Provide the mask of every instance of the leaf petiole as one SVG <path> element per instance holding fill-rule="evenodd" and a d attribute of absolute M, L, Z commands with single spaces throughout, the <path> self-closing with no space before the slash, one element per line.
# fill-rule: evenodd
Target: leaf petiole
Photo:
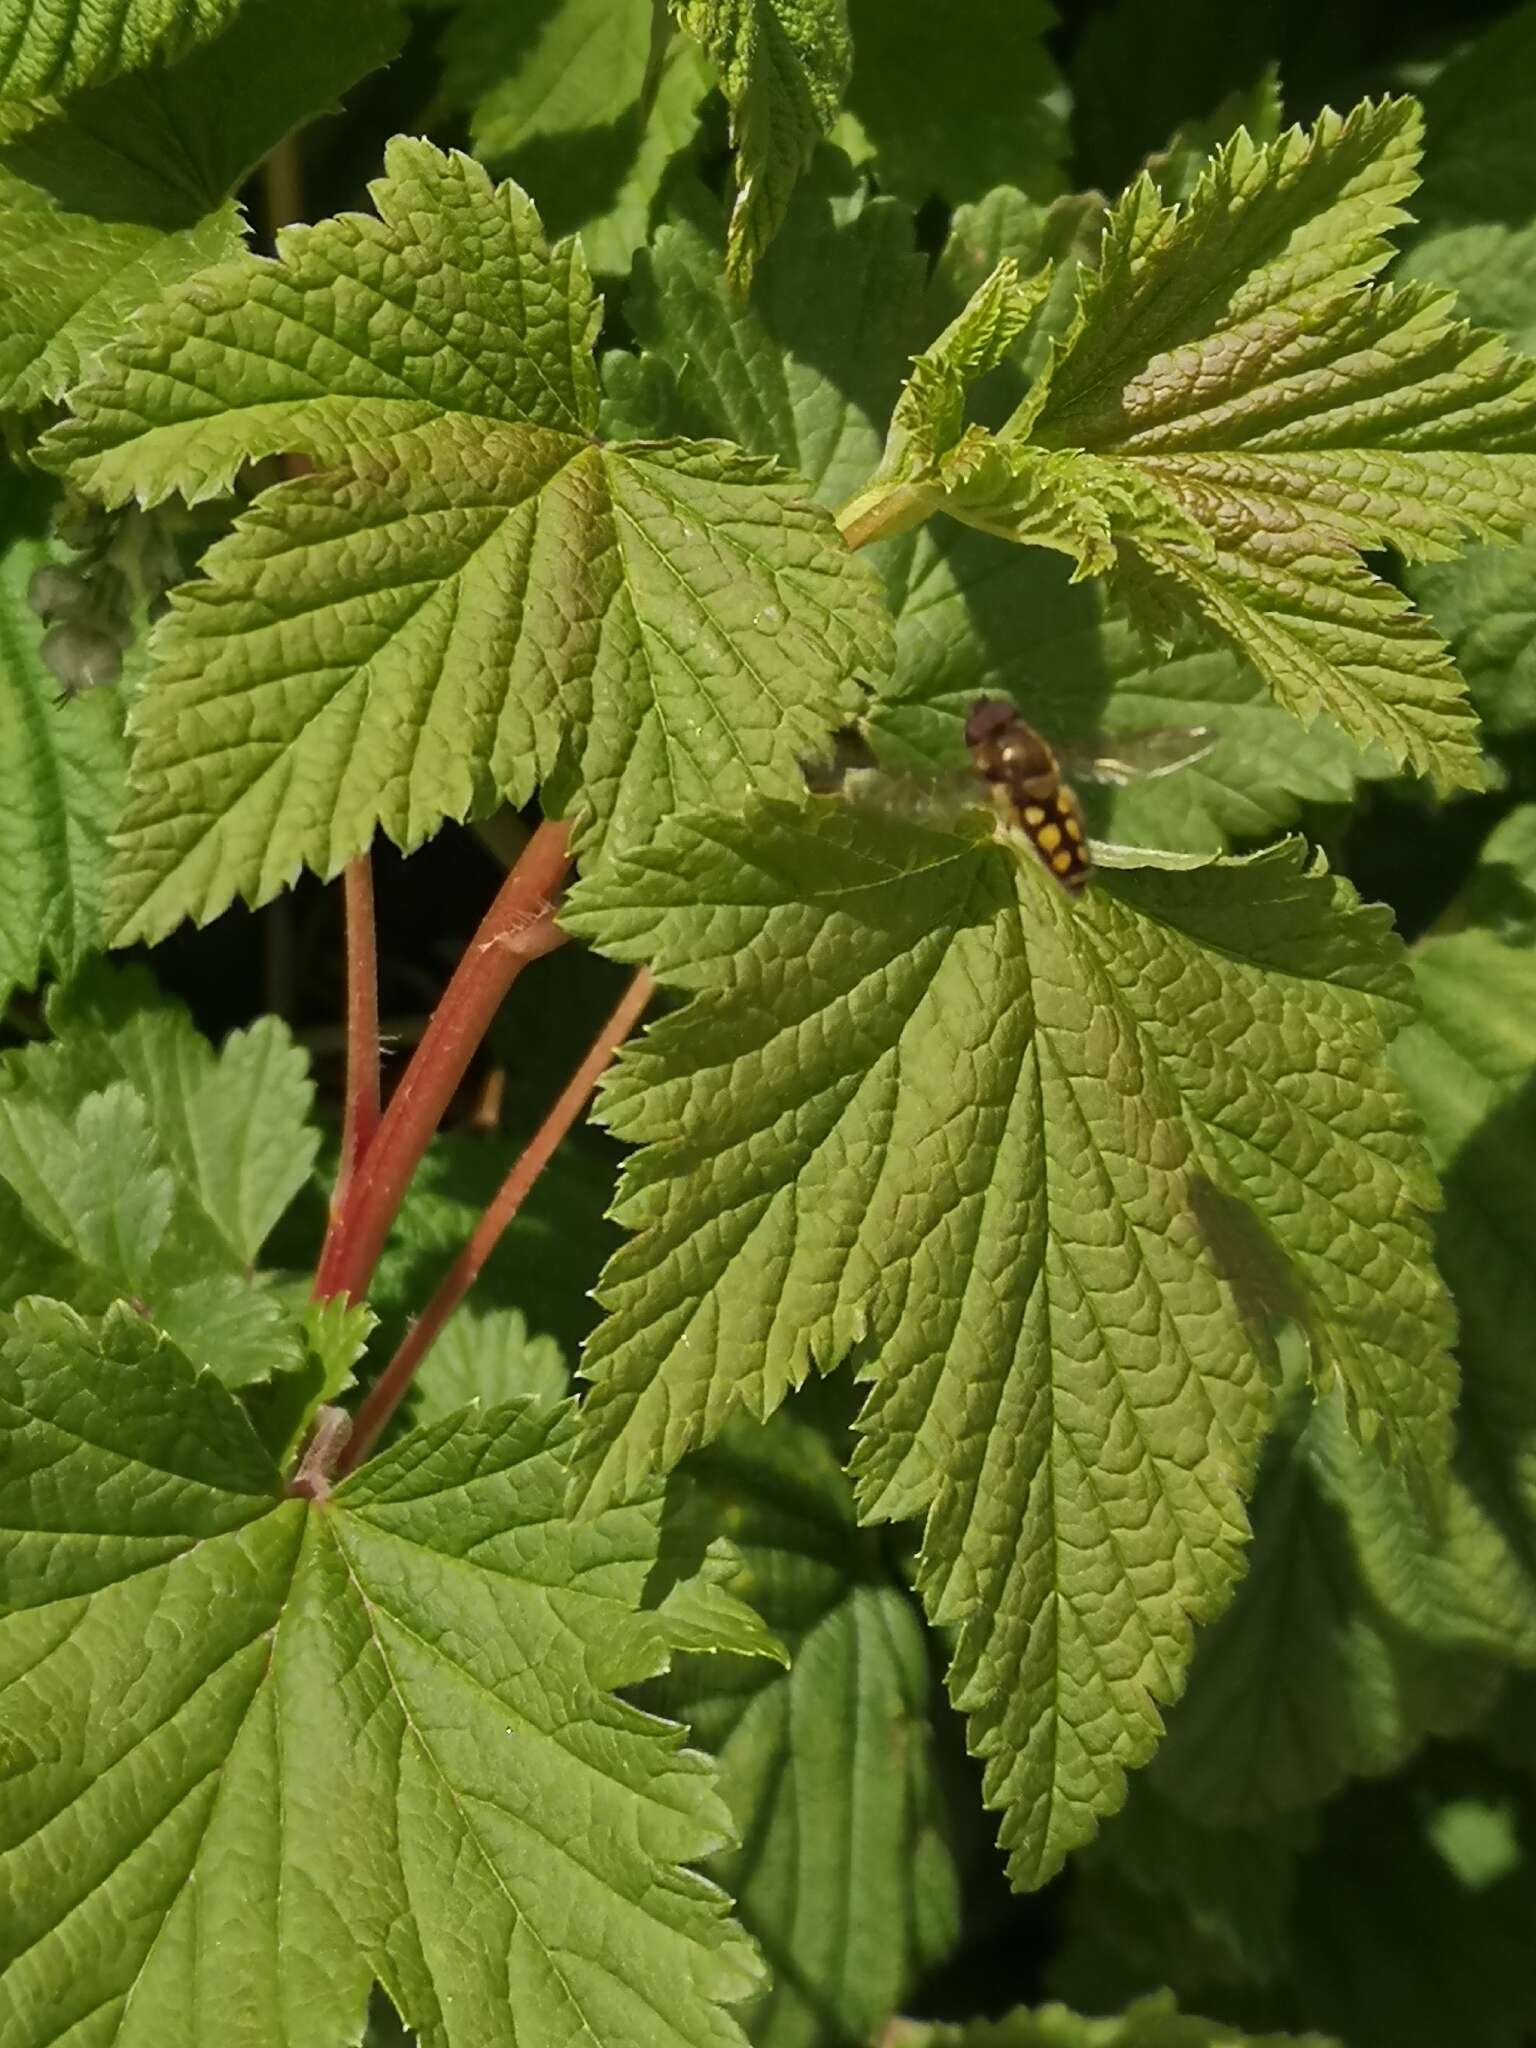
<path fill-rule="evenodd" d="M 345 1103 L 341 1158 L 330 1206 L 332 1222 L 343 1210 L 361 1162 L 378 1130 L 381 1113 L 377 964 L 372 869 L 367 853 L 348 864 L 343 874 L 347 998 Z"/>
<path fill-rule="evenodd" d="M 412 1325 L 358 1411 L 337 1469 L 340 1478 L 367 1457 L 407 1390 L 414 1375 L 451 1314 L 464 1297 L 546 1165 L 584 1107 L 602 1073 L 647 1006 L 655 987 L 648 969 L 639 968 L 581 1062 L 519 1156 L 419 1318 Z"/>
<path fill-rule="evenodd" d="M 548 820 L 537 830 L 503 884 L 443 994 L 368 1147 L 336 1204 L 318 1263 L 313 1293 L 318 1301 L 340 1294 L 359 1299 L 364 1291 L 414 1171 L 502 1000 L 526 964 L 564 942 L 554 919 L 554 901 L 568 868 L 568 828 Z M 354 1057 L 349 1047 L 349 1089 Z"/>

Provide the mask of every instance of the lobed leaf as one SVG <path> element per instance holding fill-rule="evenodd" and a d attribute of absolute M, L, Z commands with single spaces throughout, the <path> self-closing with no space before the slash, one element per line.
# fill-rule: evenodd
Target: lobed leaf
<path fill-rule="evenodd" d="M 698 1643 L 703 1610 L 684 1582 L 655 1605 L 641 1605 L 659 1556 L 657 1499 L 576 1528 L 559 1517 L 569 1414 L 524 1402 L 418 1429 L 324 1500 L 289 1499 L 237 1402 L 127 1317 L 111 1316 L 98 1334 L 58 1303 L 21 1309 L 3 1348 L 3 1397 L 16 1448 L 3 1488 L 12 1610 L 0 1629 L 0 1699 L 10 1764 L 0 1862 L 7 1898 L 2 1977 L 17 2048 L 79 2032 L 128 2042 L 192 2038 L 213 2008 L 237 2041 L 357 2039 L 375 1977 L 424 2044 L 501 2043 L 564 2032 L 673 2047 L 741 2041 L 722 2004 L 742 1997 L 757 1973 L 719 1893 L 683 1867 L 719 1845 L 726 1821 L 703 1759 L 680 1746 L 680 1732 L 620 1702 L 610 1691 L 663 1670 L 674 1633 Z"/>
<path fill-rule="evenodd" d="M 858 702 L 856 673 L 883 670 L 888 636 L 874 581 L 791 477 L 718 444 L 595 442 L 597 306 L 574 244 L 547 247 L 525 195 L 427 144 L 396 140 L 375 193 L 379 220 L 345 217 L 285 236 L 280 260 L 217 271 L 170 299 L 78 398 L 78 416 L 48 440 L 52 459 L 105 498 L 223 489 L 244 458 L 294 450 L 327 468 L 266 492 L 206 560 L 207 580 L 182 588 L 156 641 L 161 669 L 134 714 L 133 784 L 112 895 L 115 940 L 162 934 L 182 916 L 213 917 L 237 895 L 265 901 L 306 865 L 331 875 L 382 827 L 404 849 L 498 796 L 519 805 L 559 770 L 546 801 L 577 810 L 579 845 L 644 838 L 668 811 L 733 789 L 798 787 L 799 763 Z"/>
<path fill-rule="evenodd" d="M 599 1294 L 609 1313 L 590 1344 L 576 1484 L 596 1504 L 714 1435 L 735 1407 L 766 1415 L 805 1377 L 854 1353 L 872 1381 L 856 1468 L 864 1515 L 927 1518 L 919 1580 L 932 1621 L 959 1630 L 951 1678 L 1019 1877 L 1039 1882 L 1121 1797 L 1122 1772 L 1150 1754 L 1189 1654 L 1191 1622 L 1218 1612 L 1237 1573 L 1246 1530 L 1239 1499 L 1267 1418 L 1265 1319 L 1280 1312 L 1306 1321 L 1319 1384 L 1341 1383 L 1365 1436 L 1381 1435 L 1433 1488 L 1446 1460 L 1453 1385 L 1447 1309 L 1426 1255 L 1433 1182 L 1381 1059 L 1405 992 L 1382 922 L 1284 846 L 1240 864 L 1174 863 L 1119 872 L 1075 907 L 1030 854 L 833 802 L 681 821 L 576 891 L 568 927 L 695 997 L 623 1057 L 603 1096 L 603 1120 L 642 1152 L 626 1166 L 616 1216 L 636 1234 L 610 1266 Z"/>
<path fill-rule="evenodd" d="M 119 974 L 99 966 L 54 997 L 48 1012 L 60 1045 L 23 1056 L 28 1080 L 34 1083 L 46 1065 L 65 1073 L 123 1077 L 144 1100 L 176 1169 L 235 1256 L 249 1265 L 308 1176 L 318 1150 L 319 1138 L 311 1123 L 314 1093 L 306 1057 L 280 1020 L 271 1016 L 230 1035 L 216 1054 L 180 1006 L 157 995 L 141 972 Z"/>
<path fill-rule="evenodd" d="M 226 490 L 243 463 L 283 452 L 334 465 L 360 450 L 389 449 L 407 430 L 509 426 L 554 469 L 569 452 L 563 438 L 588 435 L 595 422 L 596 378 L 589 351 L 601 313 L 575 245 L 547 246 L 530 200 L 510 182 L 496 187 L 470 159 L 397 137 L 385 150 L 385 175 L 369 188 L 378 216 L 345 215 L 281 232 L 276 261 L 251 257 L 215 270 L 151 309 L 71 402 L 74 417 L 43 439 L 41 458 L 103 502 L 152 504 L 176 490 L 191 502 Z"/>

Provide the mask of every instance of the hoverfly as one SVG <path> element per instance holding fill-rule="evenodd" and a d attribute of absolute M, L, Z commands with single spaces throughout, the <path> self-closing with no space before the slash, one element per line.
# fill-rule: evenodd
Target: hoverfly
<path fill-rule="evenodd" d="M 1023 718 L 1011 700 L 978 697 L 969 709 L 964 735 L 972 766 L 958 776 L 917 777 L 881 771 L 863 735 L 851 730 L 839 735 L 832 764 L 807 767 L 807 781 L 816 792 L 843 790 L 852 797 L 931 815 L 973 805 L 984 792 L 1005 828 L 1022 835 L 1059 886 L 1075 896 L 1087 882 L 1093 865 L 1079 803 L 1063 769 L 1082 779 L 1115 785 L 1167 775 L 1210 754 L 1218 737 L 1207 727 L 1157 727 L 1074 745 L 1053 745 Z"/>

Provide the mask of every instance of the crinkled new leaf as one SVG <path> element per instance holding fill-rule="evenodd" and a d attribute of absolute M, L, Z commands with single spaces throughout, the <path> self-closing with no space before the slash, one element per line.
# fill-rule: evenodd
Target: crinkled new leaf
<path fill-rule="evenodd" d="M 1421 119 L 1411 100 L 1370 103 L 1259 145 L 1242 129 L 1214 157 L 1183 204 L 1168 204 L 1144 175 L 1109 214 L 1097 267 L 1083 272 L 1076 319 L 1027 397 L 997 435 L 961 422 L 936 366 L 949 337 L 915 371 L 885 468 L 890 491 L 939 497 L 954 515 L 1010 538 L 1063 549 L 1086 575 L 1113 571 L 1148 632 L 1161 636 L 1191 617 L 1230 642 L 1259 671 L 1280 703 L 1305 720 L 1325 712 L 1359 741 L 1373 741 L 1444 789 L 1483 781 L 1472 710 L 1440 640 L 1399 594 L 1367 570 L 1360 553 L 1393 545 L 1413 560 L 1448 556 L 1467 538 L 1508 538 L 1536 514 L 1536 372 L 1496 337 L 1459 324 L 1451 296 L 1420 285 L 1373 285 L 1416 179 Z M 992 279 L 972 304 L 997 296 Z"/>

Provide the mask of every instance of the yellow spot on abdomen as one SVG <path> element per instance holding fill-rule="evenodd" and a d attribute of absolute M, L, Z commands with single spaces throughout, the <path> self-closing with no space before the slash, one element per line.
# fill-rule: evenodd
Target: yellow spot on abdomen
<path fill-rule="evenodd" d="M 1060 827 L 1054 823 L 1041 826 L 1036 835 L 1039 846 L 1048 854 L 1053 854 L 1061 844 L 1062 834 Z"/>
<path fill-rule="evenodd" d="M 1060 875 L 1065 875 L 1070 872 L 1074 865 L 1074 856 L 1069 850 L 1063 849 L 1052 857 L 1050 864 L 1053 870 Z"/>
<path fill-rule="evenodd" d="M 1026 825 L 1032 829 L 1040 827 L 1044 824 L 1046 816 L 1045 810 L 1040 806 L 1035 804 L 1025 805 L 1023 814 Z"/>
<path fill-rule="evenodd" d="M 1083 837 L 1083 833 L 1081 823 L 1075 815 L 1068 814 L 1064 820 L 1066 832 L 1073 841 L 1080 843 Z"/>

